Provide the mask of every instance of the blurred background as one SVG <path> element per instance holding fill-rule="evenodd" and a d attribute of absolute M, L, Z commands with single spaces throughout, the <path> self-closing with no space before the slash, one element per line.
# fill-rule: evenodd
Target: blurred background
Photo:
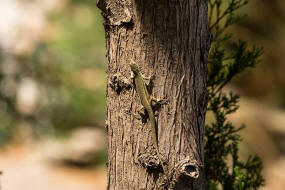
<path fill-rule="evenodd" d="M 101 190 L 106 188 L 107 178 L 106 171 L 106 136 L 104 127 L 105 111 L 106 64 L 105 55 L 105 39 L 101 16 L 94 0 L 0 0 L 0 169 L 3 173 L 0 177 L 0 183 L 3 190 L 18 190 L 24 187 L 28 190 L 60 190 L 64 189 L 73 190 Z M 236 39 L 248 40 L 250 44 L 264 47 L 264 54 L 258 66 L 241 74 L 227 87 L 241 95 L 240 109 L 230 117 L 232 122 L 238 125 L 244 123 L 248 127 L 241 132 L 244 141 L 241 145 L 241 158 L 246 159 L 248 155 L 257 153 L 262 159 L 264 164 L 263 174 L 266 179 L 264 190 L 285 190 L 285 52 L 285 1 L 275 0 L 251 0 L 248 6 L 242 9 L 241 13 L 249 15 L 244 21 L 231 28 Z"/>

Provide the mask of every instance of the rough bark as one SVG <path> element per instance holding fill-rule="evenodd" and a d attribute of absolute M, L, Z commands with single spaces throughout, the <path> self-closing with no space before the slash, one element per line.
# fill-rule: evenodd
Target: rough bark
<path fill-rule="evenodd" d="M 107 49 L 107 109 L 106 126 L 108 133 L 108 189 L 190 189 L 204 189 L 205 185 L 203 170 L 204 122 L 207 102 L 206 81 L 206 65 L 210 41 L 207 23 L 207 0 L 99 0 L 98 5 L 104 17 Z M 154 76 L 150 84 L 150 92 L 152 96 L 169 99 L 166 104 L 155 108 L 158 131 L 159 150 L 167 167 L 168 172 L 167 177 L 169 181 L 165 180 L 152 143 L 150 127 L 147 117 L 141 120 L 135 118 L 131 113 L 136 113 L 141 105 L 138 95 L 130 78 L 130 59 L 135 60 L 145 76 Z"/>

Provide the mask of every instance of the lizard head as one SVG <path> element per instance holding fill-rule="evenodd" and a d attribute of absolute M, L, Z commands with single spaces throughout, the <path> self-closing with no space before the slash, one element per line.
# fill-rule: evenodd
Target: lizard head
<path fill-rule="evenodd" d="M 132 60 L 131 59 L 130 68 L 131 66 L 131 70 L 135 75 L 139 74 L 139 68 L 137 64 Z"/>

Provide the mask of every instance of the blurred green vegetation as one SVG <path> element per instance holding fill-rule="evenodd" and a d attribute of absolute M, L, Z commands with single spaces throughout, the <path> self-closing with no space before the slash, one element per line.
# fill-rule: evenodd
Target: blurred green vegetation
<path fill-rule="evenodd" d="M 260 102 L 271 107 L 282 109 L 285 109 L 285 74 L 284 76 L 285 66 L 284 62 L 285 58 L 284 50 L 285 14 L 285 1 L 275 0 L 250 0 L 248 6 L 240 10 L 241 13 L 247 15 L 247 17 L 233 27 L 232 31 L 235 35 L 235 39 L 247 39 L 250 45 L 255 44 L 264 47 L 264 55 L 262 58 L 261 64 L 254 70 L 250 69 L 242 73 L 237 78 L 233 80 L 233 84 L 241 90 L 241 94 L 247 96 L 251 97 Z"/>
<path fill-rule="evenodd" d="M 37 43 L 32 54 L 26 55 L 16 55 L 5 50 L 0 51 L 0 68 L 7 67 L 8 58 L 13 59 L 16 65 L 17 69 L 11 73 L 5 73 L 5 69 L 0 69 L 0 83 L 3 84 L 8 80 L 12 80 L 16 85 L 9 90 L 14 93 L 5 93 L 5 85 L 0 86 L 0 144 L 5 143 L 19 127 L 19 124 L 24 123 L 28 124 L 37 138 L 47 134 L 64 136 L 74 129 L 83 126 L 103 127 L 105 116 L 105 84 L 106 80 L 105 65 L 105 39 L 101 16 L 95 1 L 79 0 L 66 1 L 64 6 L 48 13 L 44 39 Z M 18 108 L 17 101 L 17 88 L 19 88 L 21 81 L 28 78 L 36 83 L 39 93 L 39 97 L 36 103 L 36 107 L 33 112 L 25 113 L 21 112 Z"/>

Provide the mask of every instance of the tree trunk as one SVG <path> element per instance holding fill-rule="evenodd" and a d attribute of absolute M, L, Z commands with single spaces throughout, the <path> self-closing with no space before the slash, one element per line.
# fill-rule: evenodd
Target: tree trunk
<path fill-rule="evenodd" d="M 207 0 L 142 0 L 99 0 L 97 5 L 103 12 L 107 49 L 107 109 L 106 126 L 108 133 L 108 189 L 190 189 L 205 189 L 205 183 L 203 171 L 204 124 L 207 101 L 206 80 L 206 67 L 208 52 L 210 44 L 210 37 L 207 24 Z M 163 173 L 152 142 L 150 122 L 146 115 L 142 119 L 138 119 L 131 113 L 137 113 L 141 105 L 140 100 L 130 76 L 130 69 L 129 65 L 131 58 L 138 64 L 142 73 L 146 76 L 152 76 L 149 92 L 154 97 L 167 98 L 166 104 L 157 107 L 153 107 L 157 124 L 159 150 L 168 173 Z"/>

